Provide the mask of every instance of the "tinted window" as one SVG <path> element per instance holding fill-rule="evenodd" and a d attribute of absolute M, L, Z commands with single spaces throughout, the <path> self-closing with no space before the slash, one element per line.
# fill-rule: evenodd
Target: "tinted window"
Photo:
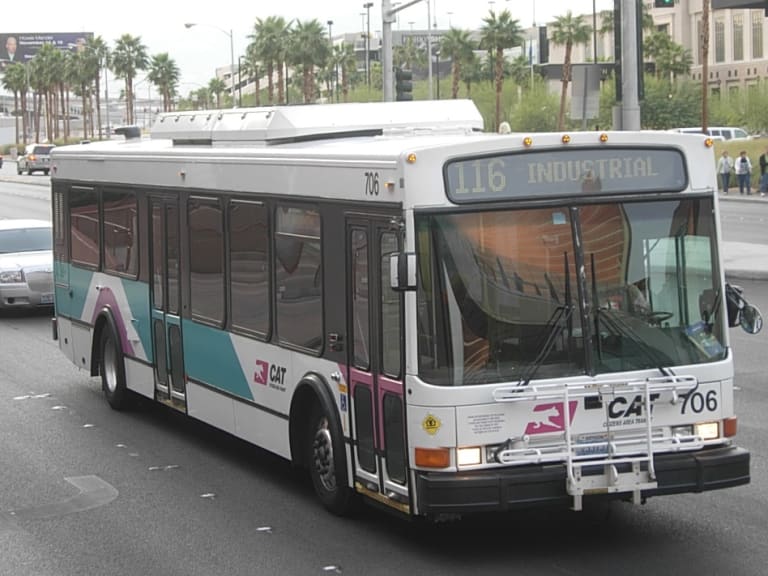
<path fill-rule="evenodd" d="M 368 258 L 368 235 L 364 230 L 356 229 L 351 232 L 352 254 L 352 277 L 353 283 L 352 294 L 353 304 L 352 308 L 353 316 L 353 335 L 352 339 L 354 363 L 356 367 L 366 370 L 370 367 L 369 353 L 370 349 L 369 313 Z"/>
<path fill-rule="evenodd" d="M 280 343 L 287 343 L 318 351 L 322 345 L 322 283 L 321 262 L 320 217 L 318 211 L 313 209 L 292 207 L 279 207 L 276 212 L 275 246 L 276 254 L 276 306 L 278 335 Z"/>
<path fill-rule="evenodd" d="M 71 229 L 71 256 L 73 262 L 97 267 L 99 263 L 99 245 L 100 239 L 99 228 L 98 199 L 93 189 L 73 187 L 70 191 L 69 198 L 69 206 Z"/>
<path fill-rule="evenodd" d="M 386 232 L 381 235 L 381 254 L 380 263 L 381 299 L 382 303 L 381 310 L 382 352 L 382 371 L 391 376 L 398 377 L 401 373 L 401 298 L 400 293 L 393 290 L 390 285 L 389 267 L 391 255 L 398 251 L 398 240 L 395 234 L 390 232 Z"/>
<path fill-rule="evenodd" d="M 104 266 L 105 270 L 133 276 L 137 274 L 138 259 L 137 208 L 137 202 L 133 193 L 129 192 L 103 191 L 103 205 Z"/>
<path fill-rule="evenodd" d="M 229 257 L 231 280 L 231 310 L 233 327 L 266 335 L 269 327 L 270 294 L 269 245 L 267 210 L 263 205 L 251 202 L 232 201 L 229 208 Z"/>
<path fill-rule="evenodd" d="M 222 212 L 217 199 L 192 198 L 189 203 L 188 213 L 189 219 L 190 270 L 191 290 L 191 308 L 193 317 L 204 321 L 220 324 L 224 318 L 224 246 Z"/>

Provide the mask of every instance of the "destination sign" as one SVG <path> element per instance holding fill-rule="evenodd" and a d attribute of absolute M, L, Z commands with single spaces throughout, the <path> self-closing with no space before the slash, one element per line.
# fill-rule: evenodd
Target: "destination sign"
<path fill-rule="evenodd" d="M 446 166 L 447 196 L 457 203 L 512 198 L 601 194 L 627 194 L 651 192 L 678 192 L 686 188 L 687 176 L 683 154 L 675 149 L 643 148 L 602 148 L 549 151 L 529 151 L 500 155 L 462 159 L 450 162 Z"/>

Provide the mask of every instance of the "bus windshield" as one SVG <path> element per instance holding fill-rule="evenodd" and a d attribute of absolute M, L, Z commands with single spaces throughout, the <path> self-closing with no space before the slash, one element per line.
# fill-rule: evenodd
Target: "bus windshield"
<path fill-rule="evenodd" d="M 526 382 L 532 378 L 553 378 L 714 362 L 726 356 L 713 203 L 709 198 L 625 202 L 526 209 L 417 215 L 419 373 L 426 382 L 453 386 L 503 382 Z"/>

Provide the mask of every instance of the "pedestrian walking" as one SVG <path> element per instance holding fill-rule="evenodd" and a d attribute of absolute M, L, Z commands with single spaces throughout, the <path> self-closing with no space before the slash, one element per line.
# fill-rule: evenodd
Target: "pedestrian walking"
<path fill-rule="evenodd" d="M 768 190 L 768 148 L 764 153 L 760 155 L 759 159 L 760 175 L 759 190 L 761 197 L 765 197 L 766 193 Z"/>
<path fill-rule="evenodd" d="M 717 170 L 721 182 L 723 194 L 728 194 L 729 186 L 733 164 L 732 160 L 727 150 L 723 150 L 721 157 L 718 161 Z"/>
<path fill-rule="evenodd" d="M 739 155 L 735 163 L 734 169 L 736 174 L 740 193 L 742 195 L 751 195 L 751 177 L 752 165 L 750 160 L 747 156 L 746 150 L 742 150 Z"/>

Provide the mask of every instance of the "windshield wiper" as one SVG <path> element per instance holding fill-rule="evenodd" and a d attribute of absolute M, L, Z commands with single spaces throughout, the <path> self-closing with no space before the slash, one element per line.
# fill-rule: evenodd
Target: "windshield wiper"
<path fill-rule="evenodd" d="M 544 327 L 544 341 L 535 359 L 524 368 L 518 381 L 518 386 L 527 386 L 533 378 L 548 356 L 560 336 L 567 327 L 572 332 L 571 317 L 575 307 L 571 304 L 572 298 L 568 258 L 568 252 L 564 252 L 564 294 L 565 304 L 556 307 Z M 554 301 L 559 302 L 556 291 L 549 277 L 545 273 L 545 277 L 549 285 L 550 296 Z"/>
<path fill-rule="evenodd" d="M 595 312 L 595 334 L 598 350 L 598 354 L 602 357 L 602 349 L 600 335 L 600 319 L 613 331 L 619 335 L 627 338 L 638 346 L 641 352 L 660 372 L 666 376 L 673 376 L 674 374 L 670 368 L 666 367 L 654 349 L 639 335 L 635 331 L 631 325 L 617 315 L 609 314 L 610 308 L 601 307 L 598 300 L 597 293 L 598 295 L 595 267 L 594 252 L 590 256 L 591 270 L 593 305 Z"/>
<path fill-rule="evenodd" d="M 631 325 L 618 315 L 608 308 L 598 306 L 595 312 L 597 324 L 602 320 L 610 330 L 634 343 L 645 357 L 657 369 L 666 376 L 673 376 L 674 372 L 669 367 L 665 366 L 661 357 L 654 348 L 647 343 L 634 329 Z"/>

